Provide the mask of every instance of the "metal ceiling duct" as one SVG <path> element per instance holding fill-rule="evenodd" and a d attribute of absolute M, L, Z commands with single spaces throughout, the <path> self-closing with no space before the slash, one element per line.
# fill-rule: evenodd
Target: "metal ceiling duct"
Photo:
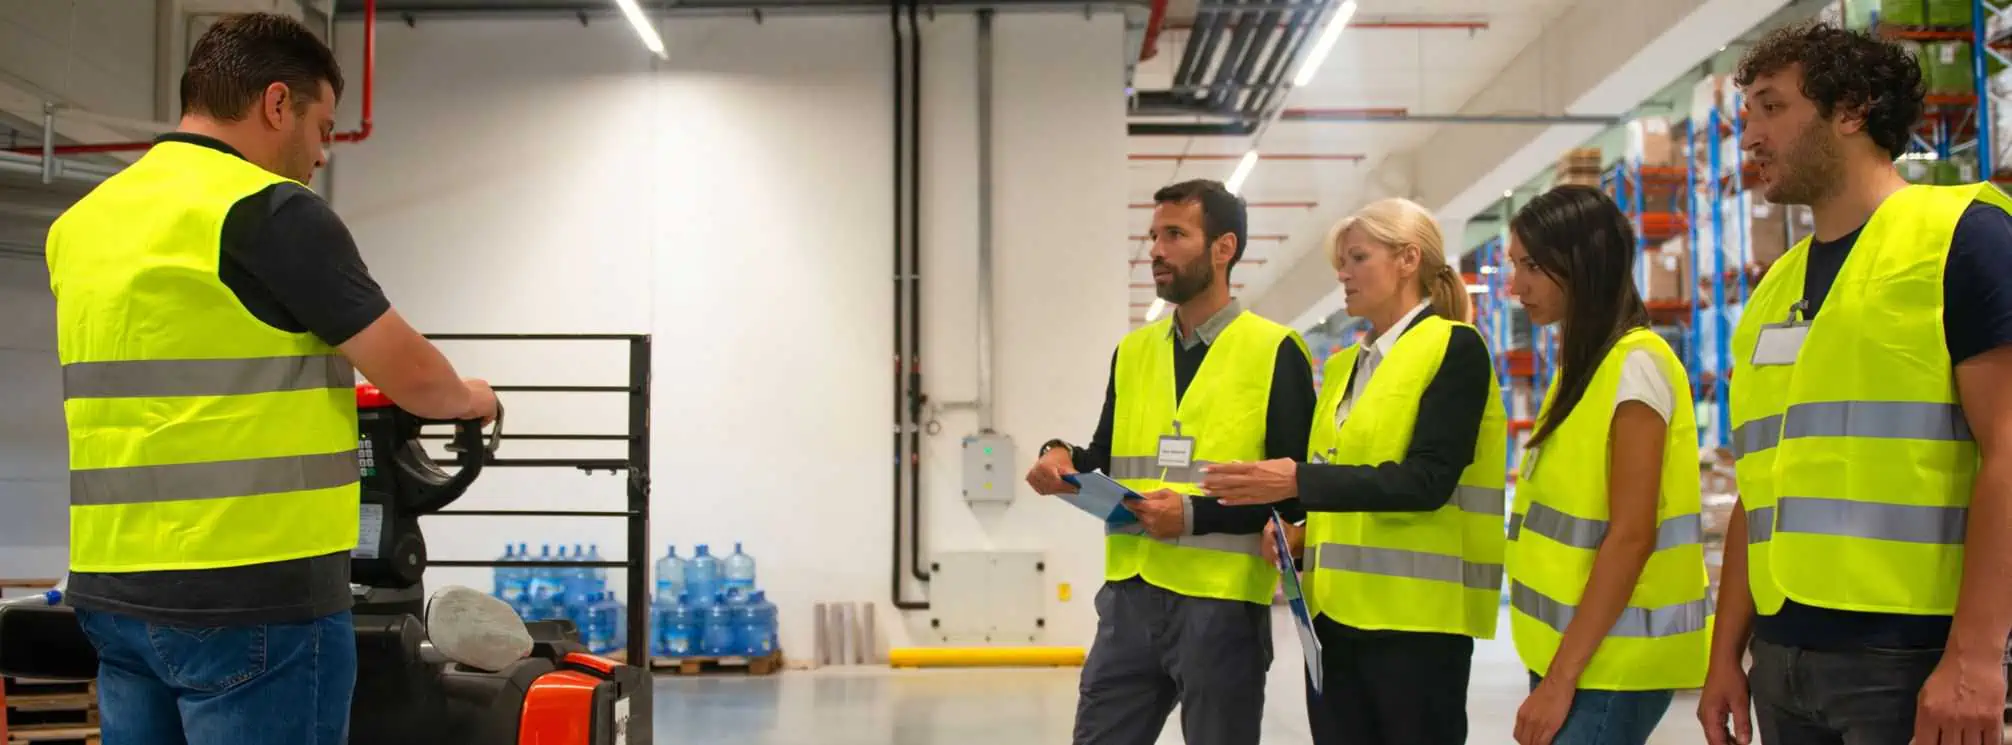
<path fill-rule="evenodd" d="M 1186 122 L 1132 121 L 1128 131 L 1135 135 L 1240 135 L 1252 133 L 1270 110 L 1284 99 L 1277 93 L 1286 87 L 1292 64 L 1332 0 L 1281 2 L 1274 0 L 1207 0 L 1196 7 L 1191 31 L 1169 88 L 1136 90 L 1131 113 L 1136 117 L 1179 117 L 1192 119 Z"/>

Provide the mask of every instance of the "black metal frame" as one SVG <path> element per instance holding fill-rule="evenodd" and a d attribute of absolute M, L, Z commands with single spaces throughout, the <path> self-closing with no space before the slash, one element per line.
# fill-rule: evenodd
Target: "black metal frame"
<path fill-rule="evenodd" d="M 651 336 L 646 334 L 428 334 L 430 340 L 451 341 L 625 341 L 629 349 L 629 383 L 624 386 L 492 386 L 499 393 L 575 392 L 580 393 L 625 393 L 629 398 L 627 434 L 611 435 L 500 434 L 504 440 L 575 440 L 628 441 L 627 458 L 539 458 L 517 459 L 491 457 L 486 467 L 519 467 L 576 468 L 589 473 L 603 470 L 627 474 L 627 509 L 622 511 L 517 510 L 442 510 L 435 515 L 478 516 L 627 518 L 626 561 L 494 561 L 429 560 L 430 567 L 457 567 L 624 568 L 627 572 L 627 638 L 625 646 L 630 664 L 649 666 L 649 609 L 652 596 L 649 583 L 649 474 L 650 452 Z"/>

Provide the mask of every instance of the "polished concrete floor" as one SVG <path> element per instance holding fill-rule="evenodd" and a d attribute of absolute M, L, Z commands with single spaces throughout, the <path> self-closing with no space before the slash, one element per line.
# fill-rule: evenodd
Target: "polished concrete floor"
<path fill-rule="evenodd" d="M 786 672 L 768 677 L 659 678 L 654 729 L 657 743 L 704 743 L 708 745 L 1019 745 L 1051 745 L 1070 741 L 1078 669 L 890 670 L 881 666 Z M 1511 743 L 1515 713 L 1527 690 L 1527 678 L 1507 638 L 1478 644 L 1469 695 L 1471 744 Z M 1303 704 L 1303 675 L 1292 630 L 1282 615 L 1275 619 L 1279 651 L 1268 688 L 1263 743 L 1310 743 Z M 1704 742 L 1694 716 L 1695 697 L 1680 696 L 1667 714 L 1650 745 L 1686 745 Z M 1161 745 L 1182 743 L 1177 710 L 1159 739 Z"/>

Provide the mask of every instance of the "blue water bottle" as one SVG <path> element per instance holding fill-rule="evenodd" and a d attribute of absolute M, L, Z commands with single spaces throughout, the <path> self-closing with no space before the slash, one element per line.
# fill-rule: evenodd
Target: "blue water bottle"
<path fill-rule="evenodd" d="M 696 654 L 699 646 L 700 629 L 698 616 L 687 595 L 682 594 L 674 599 L 667 612 L 666 655 L 670 657 L 682 657 Z"/>
<path fill-rule="evenodd" d="M 703 607 L 713 604 L 718 600 L 720 572 L 720 560 L 711 555 L 707 544 L 699 544 L 695 556 L 686 566 L 686 588 L 689 596 L 697 606 Z"/>
<path fill-rule="evenodd" d="M 656 599 L 667 606 L 677 603 L 680 594 L 686 590 L 686 571 L 687 562 L 677 556 L 674 544 L 668 546 L 666 554 L 655 563 L 656 579 Z"/>
<path fill-rule="evenodd" d="M 492 596 L 510 603 L 514 599 L 511 592 L 511 588 L 513 567 L 505 566 L 498 566 L 493 568 L 492 575 Z M 514 562 L 517 558 L 514 546 L 506 542 L 505 551 L 497 560 L 501 562 Z"/>
<path fill-rule="evenodd" d="M 608 570 L 603 567 L 590 567 L 583 570 L 589 577 L 589 585 L 594 591 L 603 592 L 608 592 L 607 583 Z M 598 548 L 598 544 L 589 544 L 588 560 L 598 562 L 603 560 Z"/>
<path fill-rule="evenodd" d="M 743 551 L 741 543 L 735 542 L 735 553 L 724 558 L 721 563 L 722 582 L 725 589 L 739 589 L 744 595 L 753 591 L 756 586 L 756 562 L 754 558 Z"/>
<path fill-rule="evenodd" d="M 527 578 L 529 615 L 524 616 L 529 620 L 545 620 L 551 618 L 551 610 L 560 589 L 554 581 L 553 569 L 547 566 L 540 566 L 527 569 Z M 534 561 L 549 562 L 553 560 L 550 544 L 541 545 L 540 556 Z"/>
<path fill-rule="evenodd" d="M 769 655 L 776 649 L 778 632 L 777 621 L 777 607 L 767 600 L 763 591 L 755 590 L 746 606 L 747 625 L 743 629 L 743 644 L 747 649 L 746 654 L 757 657 Z"/>
<path fill-rule="evenodd" d="M 724 597 L 715 597 L 713 603 L 703 608 L 701 612 L 703 626 L 701 648 L 704 654 L 713 656 L 732 655 L 737 653 L 731 608 L 724 603 Z"/>

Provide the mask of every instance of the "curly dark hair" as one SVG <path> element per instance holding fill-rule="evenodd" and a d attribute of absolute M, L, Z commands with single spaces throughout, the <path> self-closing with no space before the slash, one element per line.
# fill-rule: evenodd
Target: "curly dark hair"
<path fill-rule="evenodd" d="M 1881 40 L 1866 33 L 1813 22 L 1784 27 L 1769 33 L 1743 56 L 1734 81 L 1744 89 L 1761 75 L 1772 74 L 1799 63 L 1802 73 L 1801 93 L 1815 103 L 1821 116 L 1828 118 L 1840 110 L 1864 116 L 1866 134 L 1892 157 L 1906 151 L 1910 132 L 1922 116 L 1925 91 L 1919 61 L 1898 45 Z"/>

